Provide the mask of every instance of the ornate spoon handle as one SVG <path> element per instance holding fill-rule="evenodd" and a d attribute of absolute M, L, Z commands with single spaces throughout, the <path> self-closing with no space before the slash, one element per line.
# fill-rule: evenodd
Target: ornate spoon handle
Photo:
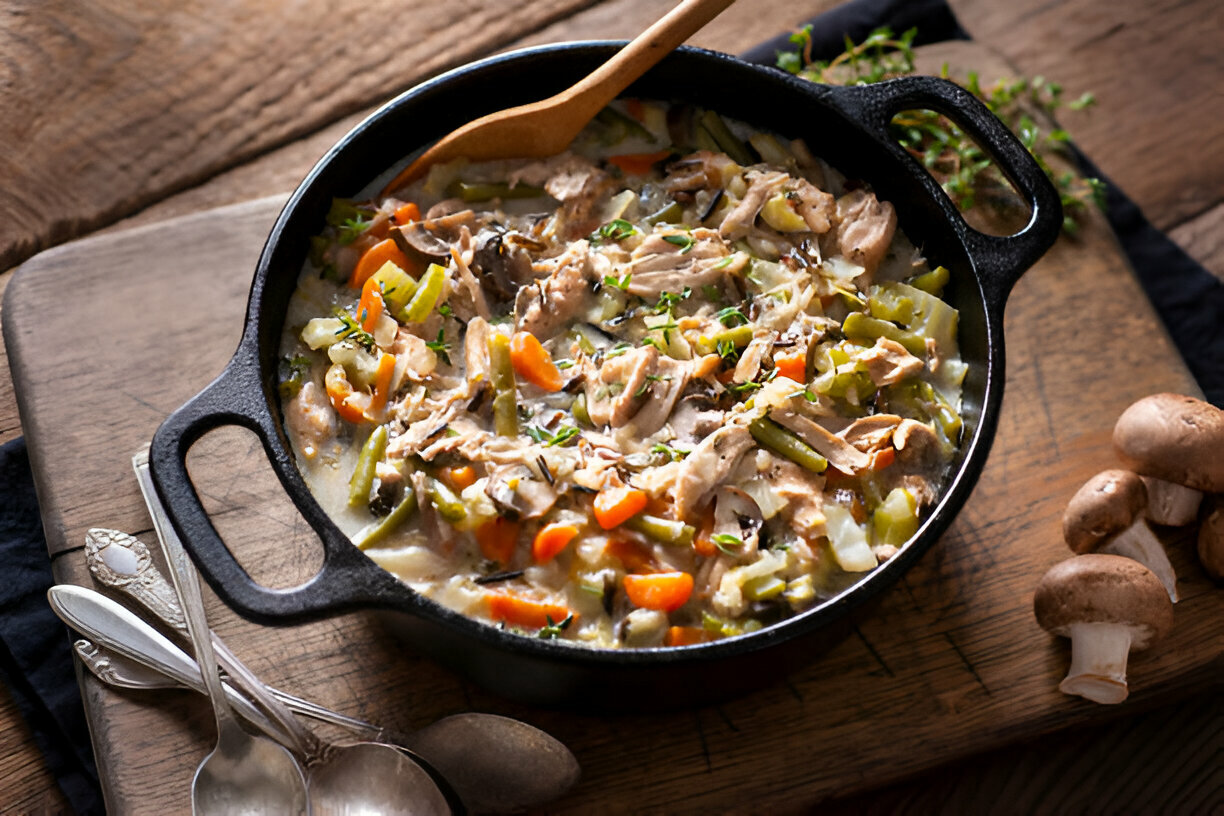
<path fill-rule="evenodd" d="M 183 636 L 187 635 L 185 619 L 172 586 L 159 570 L 142 541 L 126 533 L 114 529 L 92 528 L 86 532 L 86 559 L 92 574 L 100 583 L 124 593 L 140 603 L 158 618 Z M 383 729 L 366 721 L 339 713 L 269 686 L 265 686 L 270 694 L 294 712 L 342 727 L 368 738 L 382 740 L 385 734 Z M 212 638 L 213 646 L 220 660 L 226 663 L 236 659 L 225 643 L 213 633 Z"/>

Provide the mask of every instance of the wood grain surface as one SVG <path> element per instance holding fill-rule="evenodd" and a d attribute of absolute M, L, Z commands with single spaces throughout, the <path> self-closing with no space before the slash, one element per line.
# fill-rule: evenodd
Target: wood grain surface
<path fill-rule="evenodd" d="M 425 73 L 390 69 L 368 49 L 370 20 L 361 9 L 385 10 L 386 4 L 341 5 L 342 15 L 318 15 L 318 3 L 167 4 L 156 1 L 93 3 L 0 1 L 0 204 L 0 256 L 10 263 L 104 224 L 119 229 L 290 189 L 327 147 L 384 94 L 334 88 L 335 77 L 401 88 Z M 1069 98 L 1093 90 L 1099 106 L 1064 120 L 1079 145 L 1195 258 L 1224 279 L 1224 151 L 1219 148 L 1224 119 L 1212 114 L 1224 93 L 1224 63 L 1218 55 L 1222 21 L 1217 0 L 1145 1 L 950 0 L 960 20 L 977 40 L 1008 56 L 1021 72 L 1062 80 Z M 1143 710 L 1152 700 L 1130 701 L 1108 725 L 1066 731 L 939 770 L 839 806 L 833 812 L 1021 812 L 1200 813 L 1224 811 L 1223 715 L 1217 697 L 1198 695 L 1154 711 Z M 508 19 L 492 38 L 454 22 L 455 38 L 428 35 L 430 67 L 459 63 L 468 55 L 558 39 L 630 36 L 669 7 L 672 0 L 607 0 L 598 3 L 499 3 Z M 0 689 L 0 810 L 21 813 L 61 813 L 67 808 L 5 692 Z M 230 91 L 206 87 L 220 77 L 253 85 L 269 74 L 267 61 L 253 58 L 272 41 L 301 48 L 304 61 L 274 55 L 287 66 L 269 80 L 283 90 L 286 71 L 300 87 L 319 86 L 328 99 L 322 106 L 293 104 L 290 96 L 267 95 L 240 111 L 272 127 L 235 146 L 233 127 L 218 127 L 216 108 L 189 99 L 200 88 L 216 102 Z M 695 38 L 697 43 L 736 52 L 834 4 L 832 0 L 744 0 Z M 405 20 L 405 28 L 376 32 L 375 40 L 395 39 L 444 7 L 468 11 L 480 4 L 423 1 L 379 19 Z M 21 434 L 10 379 L 0 375 L 0 442 Z M 126 518 L 139 509 L 134 494 L 120 493 Z M 187 705 L 176 694 L 144 703 Z M 220 31 L 236 35 L 214 49 Z M 868 772 L 863 787 L 879 785 Z M 207 732 L 206 715 L 195 724 Z"/>
<path fill-rule="evenodd" d="M 585 780 L 556 810 L 577 813 L 633 806 L 647 812 L 804 808 L 1022 738 L 1119 712 L 1062 696 L 1054 686 L 1067 661 L 1066 645 L 1045 635 L 1031 619 L 1031 589 L 1045 568 L 1067 556 L 1058 528 L 1064 502 L 1089 475 L 1112 464 L 1109 440 L 1113 419 L 1136 397 L 1158 390 L 1193 392 L 1194 387 L 1099 219 L 1078 243 L 1062 242 L 1018 283 L 1007 312 L 1008 384 L 998 435 L 982 479 L 948 533 L 836 650 L 785 680 L 723 705 L 662 716 L 607 718 L 530 709 L 503 701 L 412 654 L 368 615 L 356 614 L 276 631 L 252 625 L 214 601 L 209 612 L 214 626 L 265 680 L 331 706 L 404 729 L 462 709 L 487 710 L 527 719 L 567 742 L 582 763 Z M 6 292 L 6 339 L 59 579 L 89 584 L 79 548 L 85 528 L 101 524 L 140 533 L 149 527 L 127 461 L 166 414 L 216 375 L 237 341 L 250 271 L 279 199 L 226 208 L 67 245 L 27 262 Z M 84 687 L 110 804 L 119 813 L 152 813 L 184 807 L 190 773 L 212 738 L 206 709 L 197 698 L 116 694 L 88 679 Z M 208 435 L 188 461 L 228 543 L 251 572 L 269 584 L 288 587 L 310 577 L 318 545 L 284 498 L 248 432 L 228 429 Z M 1224 600 L 1200 571 L 1183 535 L 1168 542 L 1182 582 L 1176 629 L 1163 645 L 1132 660 L 1133 707 L 1205 688 L 1219 675 L 1224 646 L 1217 625 Z M 79 420 L 86 412 L 110 418 L 107 432 Z M 54 342 L 71 332 L 73 344 Z"/>

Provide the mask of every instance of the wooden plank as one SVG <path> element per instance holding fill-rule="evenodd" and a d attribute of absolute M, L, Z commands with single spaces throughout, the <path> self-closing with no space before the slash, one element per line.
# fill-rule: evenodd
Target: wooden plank
<path fill-rule="evenodd" d="M 1217 0 L 1127 0 L 1105 3 L 1095 0 L 1007 3 L 990 0 L 949 0 L 962 23 L 975 38 L 989 44 L 1029 76 L 1041 75 L 1062 82 L 1068 100 L 1090 90 L 1099 102 L 1087 115 L 1064 117 L 1074 139 L 1114 182 L 1137 202 L 1154 224 L 1165 230 L 1224 202 L 1224 119 L 1211 113 L 1224 97 L 1224 64 L 1218 58 L 1219 44 L 1224 41 L 1224 15 Z"/>
<path fill-rule="evenodd" d="M 1129 401 L 1154 390 L 1195 390 L 1099 219 L 1078 243 L 1062 243 L 1020 281 L 1007 313 L 1009 385 L 994 449 L 976 491 L 950 530 L 842 645 L 782 683 L 716 707 L 652 717 L 605 718 L 528 709 L 473 687 L 405 649 L 362 613 L 274 632 L 243 621 L 212 599 L 212 624 L 266 680 L 323 703 L 400 729 L 460 710 L 487 710 L 527 719 L 570 744 L 584 767 L 584 781 L 557 811 L 588 812 L 633 806 L 643 811 L 693 813 L 717 809 L 804 809 L 832 795 L 854 792 L 1042 732 L 1132 711 L 1203 688 L 1217 678 L 1223 646 L 1215 622 L 1224 610 L 1224 594 L 1212 589 L 1182 538 L 1171 542 L 1171 556 L 1182 578 L 1177 627 L 1163 646 L 1132 660 L 1133 702 L 1111 710 L 1061 696 L 1054 686 L 1067 661 L 1066 646 L 1037 629 L 1030 611 L 1032 586 L 1047 566 L 1067 556 L 1058 531 L 1062 505 L 1087 476 L 1113 463 L 1108 437 L 1113 420 Z M 245 205 L 61 247 L 29 262 L 9 290 L 5 328 L 40 484 L 59 578 L 87 582 L 78 547 L 85 528 L 99 523 L 139 532 L 148 528 L 126 460 L 166 413 L 212 377 L 234 346 L 253 259 L 279 199 Z M 90 681 L 84 687 L 113 809 L 137 813 L 181 809 L 191 772 L 211 741 L 206 707 L 182 694 L 139 697 L 102 690 Z M 313 551 L 313 540 L 282 514 L 285 500 L 240 434 L 214 441 L 192 465 L 207 496 L 225 508 L 226 538 L 258 574 L 267 575 Z M 83 415 L 117 419 L 104 434 Z M 303 577 L 297 569 L 277 574 L 280 585 Z M 73 344 L 54 343 L 71 326 Z M 78 348 L 90 348 L 88 365 L 80 364 Z M 103 498 L 88 486 L 109 484 Z"/>
<path fill-rule="evenodd" d="M 5 81 L 0 83 L 0 170 L 0 268 L 6 268 L 39 250 L 105 224 L 267 150 L 311 132 L 342 115 L 394 95 L 424 77 L 473 58 L 590 4 L 595 0 L 464 0 L 419 0 L 408 11 L 401 3 L 383 0 L 340 6 L 321 0 L 300 2 L 249 0 L 220 7 L 200 0 L 172 5 L 112 0 L 83 4 L 59 0 L 5 14 L 0 29 L 0 50 L 5 56 Z"/>

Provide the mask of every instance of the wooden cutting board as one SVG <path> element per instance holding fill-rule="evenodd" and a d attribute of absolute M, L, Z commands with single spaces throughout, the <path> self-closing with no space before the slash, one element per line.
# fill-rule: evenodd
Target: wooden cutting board
<path fill-rule="evenodd" d="M 1068 645 L 1041 632 L 1030 613 L 1033 587 L 1046 568 L 1069 555 L 1060 539 L 1063 504 L 1091 474 L 1116 464 L 1109 445 L 1112 422 L 1131 400 L 1156 391 L 1198 392 L 1104 224 L 1097 219 L 1076 242 L 1063 240 L 1017 284 L 1006 314 L 1008 383 L 997 437 L 979 485 L 951 528 L 843 643 L 805 668 L 748 696 L 718 706 L 659 715 L 607 718 L 525 708 L 473 686 L 415 655 L 367 614 L 352 614 L 309 625 L 271 630 L 240 619 L 209 594 L 211 624 L 264 680 L 325 705 L 399 729 L 411 729 L 451 713 L 478 709 L 522 718 L 569 744 L 583 766 L 583 780 L 555 812 L 803 811 L 828 797 L 879 786 L 934 765 L 1043 732 L 1126 713 L 1204 688 L 1219 677 L 1224 647 L 1218 624 L 1224 609 L 1224 592 L 1213 587 L 1195 561 L 1189 535 L 1167 537 L 1182 593 L 1173 634 L 1151 651 L 1132 658 L 1132 698 L 1122 706 L 1102 707 L 1062 695 L 1055 689 L 1068 661 Z M 90 526 L 118 527 L 155 542 L 131 472 L 130 457 L 166 415 L 218 374 L 240 336 L 247 287 L 261 244 L 283 198 L 256 201 L 61 246 L 27 261 L 5 292 L 4 331 L 56 574 L 60 581 L 91 584 L 80 547 Z M 210 711 L 200 697 L 177 692 L 117 693 L 84 676 L 82 687 L 110 810 L 124 814 L 186 812 L 191 774 L 214 740 Z M 270 585 L 291 586 L 309 577 L 319 562 L 318 547 L 275 482 L 252 436 L 225 429 L 207 437 L 193 449 L 190 464 L 224 537 L 256 577 Z"/>

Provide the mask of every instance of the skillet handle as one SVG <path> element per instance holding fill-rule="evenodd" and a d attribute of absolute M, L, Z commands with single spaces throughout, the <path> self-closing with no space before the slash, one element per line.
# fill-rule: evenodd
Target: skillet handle
<path fill-rule="evenodd" d="M 314 501 L 298 504 L 299 511 L 323 541 L 324 559 L 320 571 L 306 583 L 288 590 L 270 589 L 257 583 L 236 560 L 212 524 L 191 481 L 185 462 L 190 447 L 210 430 L 229 425 L 244 427 L 257 435 L 289 495 L 309 495 L 270 417 L 253 355 L 244 356 L 241 349 L 220 376 L 162 423 L 151 441 L 149 457 L 154 484 L 174 528 L 202 574 L 221 600 L 244 616 L 262 623 L 299 622 L 354 608 L 386 605 L 394 600 L 414 606 L 417 596 L 362 554 L 330 521 Z"/>
<path fill-rule="evenodd" d="M 1018 232 L 1009 236 L 992 236 L 970 227 L 942 190 L 936 198 L 958 230 L 979 277 L 990 312 L 1000 314 L 1010 290 L 1020 276 L 1046 252 L 1061 232 L 1063 216 L 1059 195 L 1048 177 L 1016 136 L 975 96 L 951 81 L 923 76 L 907 77 L 870 85 L 830 88 L 838 103 L 881 136 L 885 146 L 923 174 L 931 186 L 938 187 L 933 178 L 888 133 L 893 116 L 905 110 L 930 109 L 947 116 L 984 149 L 1024 198 L 1031 210 L 1030 221 Z"/>

